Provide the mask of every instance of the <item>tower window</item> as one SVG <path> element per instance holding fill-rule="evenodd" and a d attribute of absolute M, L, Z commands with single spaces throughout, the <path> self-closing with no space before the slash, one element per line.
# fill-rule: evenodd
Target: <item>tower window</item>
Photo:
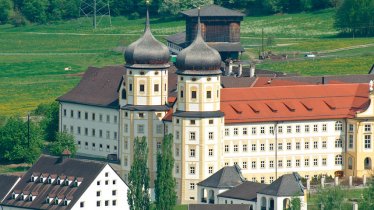
<path fill-rule="evenodd" d="M 154 84 L 154 92 L 159 92 L 159 84 Z"/>
<path fill-rule="evenodd" d="M 122 99 L 126 99 L 126 90 L 124 88 L 122 91 Z"/>
<path fill-rule="evenodd" d="M 196 91 L 192 91 L 191 95 L 192 99 L 196 99 L 197 98 L 197 94 Z"/>
<path fill-rule="evenodd" d="M 145 90 L 145 85 L 144 84 L 140 84 L 139 89 L 140 92 L 144 92 Z"/>
<path fill-rule="evenodd" d="M 207 93 L 207 98 L 210 99 L 211 97 L 211 91 L 207 91 L 206 95 Z"/>
<path fill-rule="evenodd" d="M 133 88 L 132 84 L 129 84 L 129 91 L 132 91 L 132 86 Z"/>
<path fill-rule="evenodd" d="M 184 94 L 183 90 L 181 90 L 180 93 L 180 97 L 183 98 Z"/>

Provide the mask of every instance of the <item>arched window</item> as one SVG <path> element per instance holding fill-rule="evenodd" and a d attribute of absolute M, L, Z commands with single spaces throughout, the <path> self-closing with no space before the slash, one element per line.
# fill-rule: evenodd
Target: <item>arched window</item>
<path fill-rule="evenodd" d="M 342 165 L 343 163 L 342 156 L 341 155 L 337 155 L 336 157 L 335 155 L 335 164 L 338 165 Z"/>
<path fill-rule="evenodd" d="M 335 131 L 342 131 L 343 129 L 343 123 L 340 121 L 336 121 L 335 126 Z"/>
<path fill-rule="evenodd" d="M 371 158 L 367 157 L 364 159 L 364 169 L 369 170 L 371 170 L 372 169 Z"/>
<path fill-rule="evenodd" d="M 122 99 L 126 99 L 127 95 L 126 93 L 126 89 L 123 89 L 122 92 Z"/>

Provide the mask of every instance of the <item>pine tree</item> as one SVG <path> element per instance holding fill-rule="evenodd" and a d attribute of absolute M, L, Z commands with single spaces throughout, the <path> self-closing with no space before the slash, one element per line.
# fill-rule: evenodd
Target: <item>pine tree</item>
<path fill-rule="evenodd" d="M 150 208 L 149 181 L 150 182 L 149 170 L 147 166 L 148 154 L 148 148 L 146 138 L 142 136 L 141 140 L 137 137 L 134 142 L 134 154 L 133 161 L 129 175 L 128 179 L 128 183 L 129 189 L 127 193 L 128 201 L 131 210 L 149 210 Z"/>
<path fill-rule="evenodd" d="M 169 134 L 164 137 L 161 152 L 158 153 L 157 158 L 157 178 L 155 181 L 156 206 L 156 209 L 161 210 L 172 210 L 176 203 L 177 196 L 176 195 L 175 188 L 176 182 L 173 176 L 174 159 L 172 151 L 173 145 L 173 138 L 172 134 Z"/>

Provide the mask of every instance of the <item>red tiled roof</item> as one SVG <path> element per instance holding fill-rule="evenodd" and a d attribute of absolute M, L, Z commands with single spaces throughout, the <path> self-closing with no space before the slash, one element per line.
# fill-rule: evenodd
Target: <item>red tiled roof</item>
<path fill-rule="evenodd" d="M 288 121 L 301 120 L 314 120 L 323 119 L 350 118 L 354 117 L 356 112 L 365 108 L 368 104 L 368 84 L 336 84 L 334 85 L 312 85 L 290 86 L 268 87 L 238 88 L 227 88 L 221 90 L 221 109 L 225 114 L 225 124 L 255 122 Z"/>
<path fill-rule="evenodd" d="M 172 121 L 173 113 L 173 108 L 170 108 L 166 115 L 164 116 L 163 121 L 170 121 L 171 122 Z"/>

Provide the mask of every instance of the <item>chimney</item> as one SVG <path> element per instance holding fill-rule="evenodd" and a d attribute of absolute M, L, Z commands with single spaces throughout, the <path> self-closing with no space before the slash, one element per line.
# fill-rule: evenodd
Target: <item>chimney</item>
<path fill-rule="evenodd" d="M 63 163 L 65 160 L 70 158 L 71 156 L 71 152 L 67 149 L 65 149 L 61 154 L 60 158 L 60 162 Z"/>
<path fill-rule="evenodd" d="M 233 67 L 232 63 L 233 64 L 232 60 L 230 60 L 229 63 L 228 71 L 228 75 L 231 75 L 232 73 Z"/>
<path fill-rule="evenodd" d="M 250 76 L 251 78 L 255 76 L 255 64 L 251 64 L 250 67 Z"/>

